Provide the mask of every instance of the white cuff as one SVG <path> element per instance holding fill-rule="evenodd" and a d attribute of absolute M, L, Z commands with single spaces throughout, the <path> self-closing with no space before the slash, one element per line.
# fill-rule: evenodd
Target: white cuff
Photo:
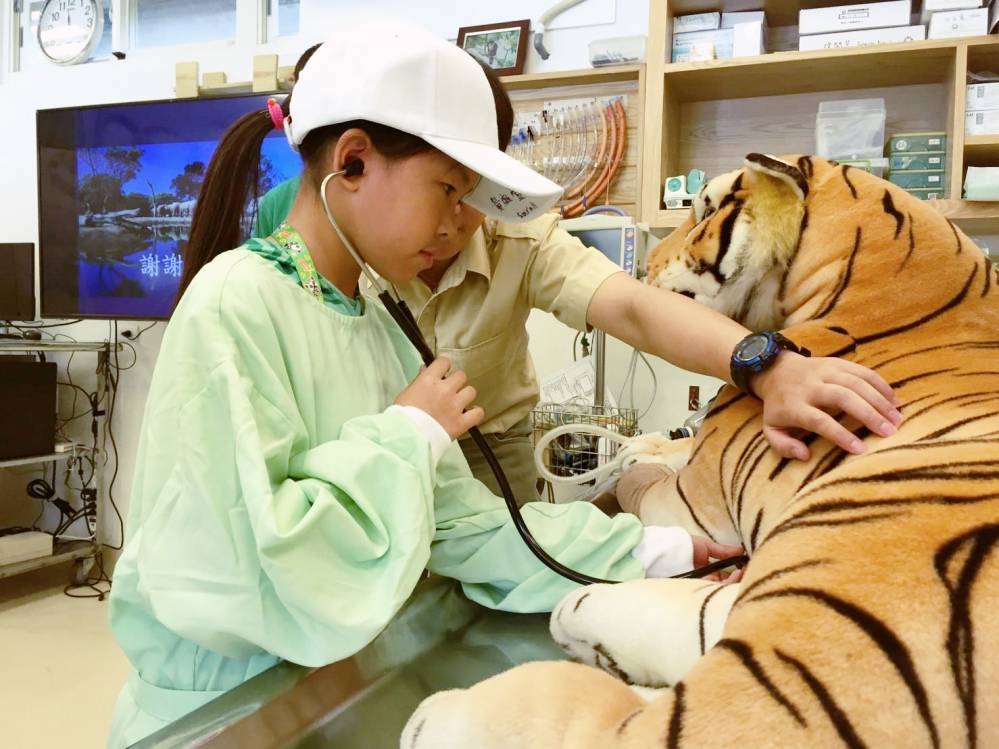
<path fill-rule="evenodd" d="M 663 578 L 689 571 L 693 568 L 693 542 L 690 534 L 682 528 L 677 526 L 664 527 L 658 526 L 645 526 L 641 540 L 630 554 L 644 565 L 647 577 Z"/>
<path fill-rule="evenodd" d="M 404 406 L 395 404 L 386 408 L 386 413 L 398 413 L 406 417 L 420 432 L 424 434 L 430 443 L 433 466 L 434 470 L 442 456 L 450 446 L 452 441 L 449 435 L 437 420 L 421 409 L 413 406 Z"/>

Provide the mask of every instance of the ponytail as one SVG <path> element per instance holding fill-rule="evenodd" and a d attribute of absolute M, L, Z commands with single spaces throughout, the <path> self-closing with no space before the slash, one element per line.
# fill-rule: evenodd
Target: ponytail
<path fill-rule="evenodd" d="M 251 227 L 243 226 L 244 212 L 252 194 L 251 223 L 256 217 L 260 164 L 260 150 L 264 139 L 275 127 L 267 109 L 244 115 L 223 135 L 210 163 L 196 203 L 188 242 L 184 254 L 184 267 L 175 301 L 175 305 L 200 269 L 223 251 L 237 247 L 249 233 Z M 293 78 L 295 82 L 305 65 L 321 44 L 314 44 L 301 55 L 294 69 Z M 290 92 L 281 105 L 284 117 L 289 116 L 291 97 Z"/>
<path fill-rule="evenodd" d="M 260 168 L 260 152 L 264 138 L 275 128 L 267 109 L 258 109 L 241 117 L 223 135 L 209 165 L 196 202 L 189 238 L 184 253 L 184 265 L 176 300 L 179 301 L 184 292 L 200 269 L 222 252 L 240 246 L 250 227 L 244 226 L 244 212 L 252 196 L 255 209 Z"/>

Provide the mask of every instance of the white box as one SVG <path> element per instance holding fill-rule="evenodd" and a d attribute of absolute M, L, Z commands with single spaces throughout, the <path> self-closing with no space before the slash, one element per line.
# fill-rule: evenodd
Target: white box
<path fill-rule="evenodd" d="M 766 50 L 765 27 L 761 21 L 738 23 L 733 26 L 733 31 L 732 57 L 744 57 L 762 55 Z"/>
<path fill-rule="evenodd" d="M 922 0 L 922 9 L 920 23 L 925 24 L 929 22 L 932 13 L 946 11 L 960 10 L 978 8 L 982 6 L 982 0 Z"/>
<path fill-rule="evenodd" d="M 675 63 L 731 58 L 733 51 L 734 29 L 717 29 L 673 35 L 672 44 L 671 61 Z"/>
<path fill-rule="evenodd" d="M 933 13 L 930 20 L 929 31 L 929 39 L 937 39 L 984 35 L 988 33 L 989 10 L 985 8 L 976 8 L 977 9 L 941 12 Z"/>
<path fill-rule="evenodd" d="M 966 112 L 965 127 L 966 134 L 971 135 L 984 135 L 999 134 L 999 109 Z"/>
<path fill-rule="evenodd" d="M 923 40 L 927 37 L 925 26 L 917 25 L 903 27 L 824 34 L 799 37 L 799 50 L 804 51 L 827 49 L 854 48 L 882 44 L 898 43 L 910 41 Z"/>
<path fill-rule="evenodd" d="M 966 105 L 966 111 L 970 112 L 975 111 L 991 109 L 999 109 L 999 82 L 986 83 L 967 85 Z"/>
<path fill-rule="evenodd" d="M 0 564 L 10 564 L 53 555 L 53 538 L 51 534 L 35 531 L 28 531 L 0 537 Z"/>
<path fill-rule="evenodd" d="M 803 9 L 799 11 L 799 34 L 803 35 L 845 31 L 857 29 L 870 29 L 897 26 L 908 26 L 911 21 L 911 0 L 891 0 L 887 2 L 881 2 L 813 9 Z"/>
<path fill-rule="evenodd" d="M 732 28 L 737 24 L 758 22 L 766 25 L 765 12 L 761 10 L 759 11 L 749 11 L 721 13 L 721 28 Z"/>
<path fill-rule="evenodd" d="M 712 30 L 719 29 L 721 22 L 721 14 L 717 12 L 689 15 L 673 17 L 673 34 Z"/>

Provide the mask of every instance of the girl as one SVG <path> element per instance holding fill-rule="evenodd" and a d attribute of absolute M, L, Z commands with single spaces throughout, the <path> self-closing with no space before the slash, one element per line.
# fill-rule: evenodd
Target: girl
<path fill-rule="evenodd" d="M 548 213 L 522 223 L 510 223 L 510 211 L 490 219 L 466 202 L 460 203 L 453 232 L 439 238 L 430 249 L 434 264 L 396 287 L 414 313 L 423 334 L 438 355 L 448 357 L 453 367 L 466 372 L 486 416 L 480 428 L 504 468 L 519 503 L 538 498 L 529 413 L 539 401 L 539 385 L 528 350 L 527 318 L 532 308 L 542 309 L 580 331 L 596 327 L 640 350 L 647 351 L 680 367 L 731 381 L 730 355 L 749 330 L 680 295 L 661 292 L 635 281 L 596 249 L 586 247 L 558 226 L 558 214 Z M 809 359 L 784 351 L 766 374 L 752 377 L 751 390 L 764 399 L 764 435 L 782 456 L 806 460 L 810 451 L 794 427 L 805 426 L 850 452 L 862 450 L 862 444 L 826 411 L 839 409 L 855 417 L 873 432 L 885 436 L 893 432 L 901 417 L 892 404 L 890 388 L 874 371 L 841 359 Z M 267 236 L 289 213 L 301 181 L 298 176 L 274 188 L 261 199 L 256 236 Z M 511 136 L 514 114 L 509 98 L 493 71 L 483 66 L 495 96 L 500 148 L 505 150 Z M 469 438 L 458 440 L 474 476 L 496 493 L 500 490 L 484 458 Z"/>
<path fill-rule="evenodd" d="M 117 566 L 110 612 L 112 630 L 135 668 L 115 707 L 110 745 L 131 744 L 283 659 L 315 667 L 350 656 L 374 638 L 408 597 L 425 568 L 461 581 L 469 598 L 488 606 L 519 612 L 549 610 L 573 585 L 540 565 L 518 536 L 501 501 L 472 477 L 454 439 L 484 417 L 463 374 L 442 358 L 420 373 L 418 355 L 382 307 L 357 295 L 359 271 L 326 214 L 324 206 L 374 270 L 389 282 L 404 283 L 432 265 L 437 247 L 453 242 L 463 200 L 485 214 L 498 215 L 497 203 L 527 219 L 551 207 L 559 188 L 506 156 L 497 148 L 497 104 L 486 74 L 466 52 L 425 32 L 382 26 L 347 25 L 318 49 L 300 74 L 288 116 L 271 110 L 246 115 L 223 137 L 205 177 L 187 251 L 181 298 L 165 334 L 146 407 L 124 549 Z M 740 550 L 693 539 L 680 528 L 643 528 L 634 516 L 607 517 L 588 504 L 552 505 L 527 505 L 523 516 L 540 543 L 563 563 L 594 576 L 621 579 L 671 574 Z M 277 121 L 303 158 L 304 178 L 287 220 L 268 238 L 239 246 L 240 222 L 258 167 L 260 144 Z"/>

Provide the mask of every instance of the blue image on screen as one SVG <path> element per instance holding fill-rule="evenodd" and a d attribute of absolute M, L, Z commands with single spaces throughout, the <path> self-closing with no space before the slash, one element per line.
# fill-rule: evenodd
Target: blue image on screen
<path fill-rule="evenodd" d="M 217 102 L 158 103 L 117 108 L 119 117 L 110 119 L 108 110 L 85 110 L 78 113 L 76 167 L 78 313 L 87 317 L 169 317 L 183 270 L 183 256 L 199 191 L 219 138 L 226 127 L 258 102 L 237 99 Z M 301 172 L 301 158 L 289 147 L 283 135 L 276 132 L 263 141 L 258 196 Z M 247 235 L 253 224 L 257 206 L 251 203 L 246 209 L 243 222 Z M 179 139 L 186 135 L 209 136 L 190 140 Z"/>

